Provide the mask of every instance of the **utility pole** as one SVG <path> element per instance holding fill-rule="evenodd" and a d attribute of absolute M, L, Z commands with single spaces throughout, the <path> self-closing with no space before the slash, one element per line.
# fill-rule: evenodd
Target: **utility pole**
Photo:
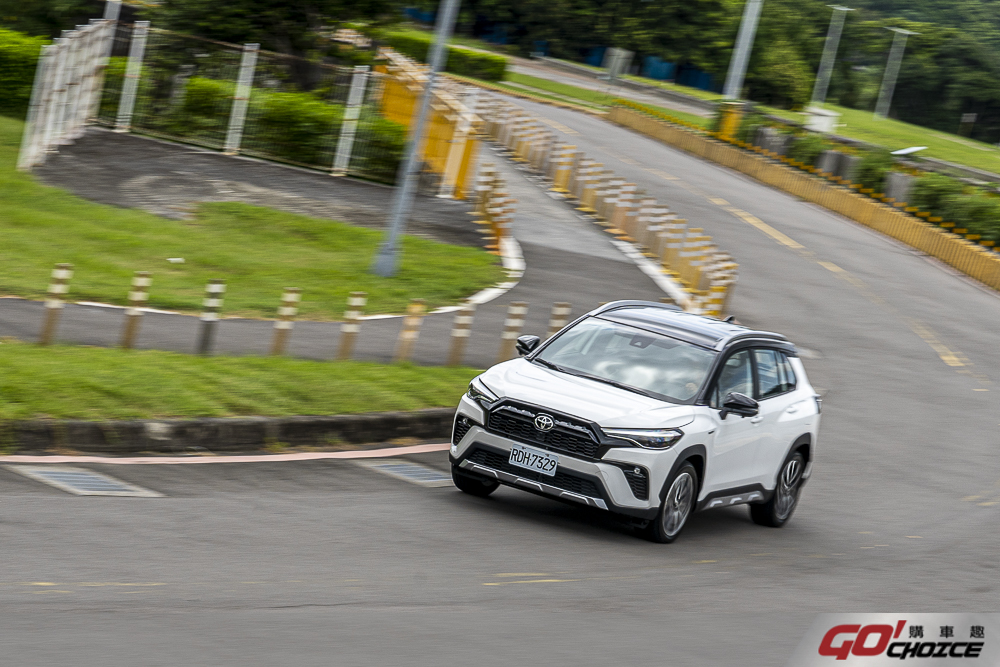
<path fill-rule="evenodd" d="M 894 38 L 881 87 L 874 116 L 878 121 L 886 118 L 890 109 L 895 86 L 908 36 L 913 35 L 919 35 L 919 33 L 899 28 L 886 28 L 896 33 Z"/>
<path fill-rule="evenodd" d="M 817 106 L 825 102 L 838 47 L 847 13 L 853 9 L 837 5 L 827 5 L 834 10 L 829 27 L 823 55 L 812 95 L 812 104 Z"/>
<path fill-rule="evenodd" d="M 747 0 L 737 39 L 731 60 L 723 93 L 724 99 L 736 100 L 740 98 L 744 79 L 755 35 L 763 0 Z"/>
<path fill-rule="evenodd" d="M 435 42 L 431 51 L 429 75 L 420 99 L 418 114 L 408 140 L 406 154 L 397 176 L 398 183 L 393 202 L 386 237 L 379 249 L 372 269 L 378 276 L 391 277 L 395 275 L 398 267 L 399 237 L 402 233 L 414 200 L 419 172 L 421 168 L 424 145 L 424 126 L 437 74 L 443 66 L 447 42 L 453 31 L 460 0 L 442 0 L 438 13 L 435 35 Z"/>

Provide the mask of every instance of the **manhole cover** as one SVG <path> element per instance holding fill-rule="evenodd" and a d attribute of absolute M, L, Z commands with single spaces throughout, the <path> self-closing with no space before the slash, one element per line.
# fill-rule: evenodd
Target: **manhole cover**
<path fill-rule="evenodd" d="M 416 484 L 429 487 L 444 487 L 453 485 L 451 475 L 436 469 L 413 463 L 383 459 L 356 460 L 357 464 L 393 477 Z"/>
<path fill-rule="evenodd" d="M 7 469 L 27 477 L 75 495 L 125 496 L 136 497 L 162 497 L 163 494 L 133 485 L 103 474 L 86 469 L 60 466 L 42 466 L 6 465 Z"/>

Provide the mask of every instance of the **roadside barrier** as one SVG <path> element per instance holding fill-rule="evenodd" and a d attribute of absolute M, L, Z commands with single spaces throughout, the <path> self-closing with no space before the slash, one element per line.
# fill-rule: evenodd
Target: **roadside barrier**
<path fill-rule="evenodd" d="M 515 350 L 516 340 L 521 334 L 527 312 L 528 306 L 527 302 L 516 301 L 510 303 L 508 308 L 501 339 L 497 362 L 499 363 L 510 359 L 515 356 Z"/>
<path fill-rule="evenodd" d="M 471 333 L 471 326 L 473 322 L 476 308 L 474 304 L 466 304 L 456 313 L 451 334 L 451 345 L 447 362 L 447 366 L 460 366 L 462 360 L 468 339 Z"/>
<path fill-rule="evenodd" d="M 140 333 L 143 314 L 147 308 L 152 278 L 150 272 L 136 271 L 131 281 L 120 344 L 123 349 L 134 348 Z M 214 279 L 206 284 L 202 311 L 199 317 L 200 327 L 195 352 L 203 356 L 212 353 L 227 287 L 224 280 Z M 39 344 L 46 345 L 54 342 L 59 312 L 64 309 L 69 282 L 73 275 L 72 264 L 56 264 L 52 274 Z M 334 359 L 347 360 L 352 358 L 367 303 L 367 293 L 358 291 L 349 293 L 340 330 L 339 342 Z M 269 354 L 285 355 L 302 299 L 302 291 L 298 288 L 285 288 L 274 324 Z M 445 307 L 444 312 L 455 312 L 445 364 L 451 366 L 462 365 L 472 331 L 477 307 L 475 303 L 467 302 L 457 308 Z M 393 361 L 402 362 L 412 360 L 423 319 L 428 314 L 424 299 L 412 299 L 407 308 L 395 346 Z M 520 300 L 509 303 L 500 336 L 499 362 L 516 357 L 515 344 L 523 330 L 529 304 Z M 567 325 L 571 319 L 572 305 L 566 302 L 556 302 L 552 305 L 545 338 L 549 338 Z M 379 319 L 385 315 L 373 315 Z"/>
<path fill-rule="evenodd" d="M 45 317 L 39 341 L 40 345 L 49 345 L 54 340 L 60 313 L 64 306 L 65 295 L 68 293 L 69 281 L 73 276 L 72 264 L 61 263 L 56 265 L 51 274 L 51 282 L 48 288 L 48 298 L 45 302 Z"/>
<path fill-rule="evenodd" d="M 686 221 L 678 219 L 669 209 L 641 191 L 636 184 L 629 183 L 570 145 L 555 142 L 552 132 L 520 108 L 496 96 L 484 95 L 478 108 L 483 120 L 484 133 L 492 141 L 507 149 L 511 159 L 549 180 L 551 191 L 573 202 L 577 210 L 589 215 L 609 233 L 615 235 L 619 241 L 633 245 L 639 253 L 656 262 L 661 271 L 679 284 L 687 297 L 677 304 L 690 311 L 720 317 L 728 312 L 731 294 L 737 282 L 738 266 L 729 255 L 723 253 L 701 229 L 687 230 Z"/>
<path fill-rule="evenodd" d="M 1000 290 L 1000 254 L 994 249 L 993 244 L 935 217 L 851 182 L 745 142 L 707 134 L 654 115 L 639 104 L 620 100 L 607 116 L 609 120 L 697 156 L 741 172 L 765 184 L 845 216 L 940 260 L 993 289 Z M 709 288 L 711 303 L 728 303 L 728 292 L 721 289 L 727 279 L 712 278 L 714 286 Z"/>
<path fill-rule="evenodd" d="M 121 346 L 124 350 L 133 348 L 140 329 L 143 313 L 142 308 L 146 305 L 148 298 L 148 291 L 151 284 L 151 273 L 144 271 L 137 271 L 133 277 L 129 294 L 129 305 L 125 313 L 125 322 L 122 335 Z"/>
<path fill-rule="evenodd" d="M 219 317 L 219 313 L 223 303 L 223 295 L 226 289 L 225 282 L 220 279 L 213 279 L 206 285 L 206 294 L 203 305 L 203 311 L 200 318 L 202 324 L 197 349 L 198 354 L 203 355 L 210 354 Z"/>
<path fill-rule="evenodd" d="M 347 309 L 344 314 L 344 321 L 340 326 L 341 335 L 336 360 L 347 360 L 351 358 L 353 350 L 360 328 L 360 320 L 367 302 L 367 292 L 350 292 L 347 303 Z"/>
<path fill-rule="evenodd" d="M 546 334 L 546 339 L 550 338 L 567 325 L 572 308 L 570 303 L 564 302 L 556 302 L 553 305 L 547 333 Z"/>
<path fill-rule="evenodd" d="M 286 288 L 283 293 L 281 305 L 278 310 L 279 319 L 274 323 L 274 333 L 271 350 L 271 355 L 279 355 L 284 354 L 288 338 L 293 327 L 295 317 L 298 311 L 298 304 L 301 298 L 301 290 L 297 288 Z"/>
<path fill-rule="evenodd" d="M 487 242 L 485 248 L 493 254 L 499 254 L 501 239 L 510 235 L 510 226 L 515 208 L 516 201 L 504 190 L 505 184 L 492 163 L 483 163 L 475 180 L 474 193 L 474 209 L 471 213 L 475 218 L 474 223 L 488 227 L 484 238 Z"/>
<path fill-rule="evenodd" d="M 426 309 L 424 299 L 412 299 L 407 308 L 407 313 L 404 318 L 398 339 L 396 352 L 393 361 L 398 362 L 409 361 L 412 355 Z"/>

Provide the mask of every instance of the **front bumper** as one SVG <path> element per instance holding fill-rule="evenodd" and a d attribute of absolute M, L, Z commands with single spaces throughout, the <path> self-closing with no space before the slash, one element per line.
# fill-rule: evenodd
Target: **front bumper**
<path fill-rule="evenodd" d="M 592 461 L 554 452 L 560 459 L 555 477 L 549 477 L 509 464 L 510 451 L 514 445 L 520 444 L 539 448 L 531 443 L 522 443 L 488 431 L 481 425 L 486 419 L 479 405 L 465 397 L 459 406 L 458 415 L 463 415 L 474 423 L 457 443 L 451 445 L 450 460 L 459 470 L 474 475 L 495 480 L 505 485 L 553 498 L 642 519 L 653 519 L 659 510 L 659 489 L 663 482 L 659 471 L 669 469 L 671 454 L 631 449 L 616 453 L 616 463 L 610 460 Z M 644 466 L 652 473 L 647 498 L 639 500 L 633 492 L 622 468 L 622 464 Z"/>

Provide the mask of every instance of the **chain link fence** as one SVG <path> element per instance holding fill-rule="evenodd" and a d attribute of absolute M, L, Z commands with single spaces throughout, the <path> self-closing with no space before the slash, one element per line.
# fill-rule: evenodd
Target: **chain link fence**
<path fill-rule="evenodd" d="M 155 29 L 149 30 L 143 53 L 136 54 L 132 37 L 139 38 L 135 26 L 122 24 L 117 27 L 97 119 L 103 125 L 206 147 L 390 183 L 394 182 L 406 139 L 406 127 L 382 116 L 378 107 L 385 75 L 358 68 L 341 67 L 287 55 Z M 141 68 L 133 64 L 135 93 L 132 115 L 123 126 L 121 105 L 127 97 L 128 59 L 141 59 Z M 241 80 L 249 86 L 241 90 Z"/>

